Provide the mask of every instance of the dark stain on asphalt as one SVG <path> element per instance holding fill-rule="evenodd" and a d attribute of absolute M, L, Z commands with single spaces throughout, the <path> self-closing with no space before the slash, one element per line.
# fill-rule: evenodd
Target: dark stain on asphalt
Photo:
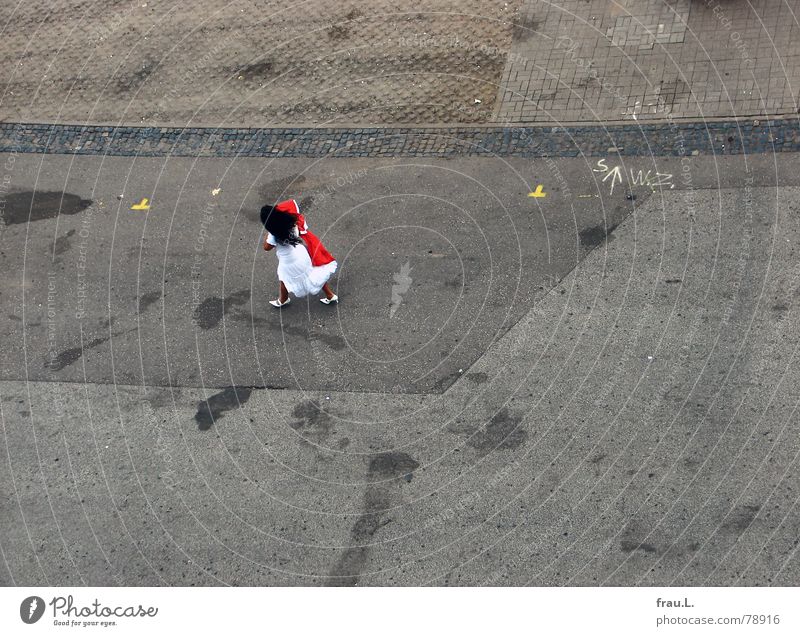
<path fill-rule="evenodd" d="M 369 545 L 362 544 L 371 541 L 379 529 L 390 523 L 391 519 L 386 517 L 384 512 L 390 507 L 390 501 L 388 495 L 379 489 L 371 488 L 366 491 L 364 499 L 365 511 L 359 517 L 351 529 L 350 536 L 351 547 L 348 547 L 330 572 L 330 585 L 339 587 L 356 586 L 365 567 L 370 549 Z"/>
<path fill-rule="evenodd" d="M 355 540 L 365 540 L 374 535 L 376 530 L 386 523 L 376 525 L 364 522 L 364 516 L 379 515 L 385 512 L 391 505 L 390 498 L 387 493 L 379 488 L 368 488 L 364 497 L 364 515 L 358 519 L 352 530 L 351 535 Z"/>
<path fill-rule="evenodd" d="M 298 203 L 301 213 L 306 214 L 312 207 L 316 198 L 312 195 L 304 197 L 298 201 Z"/>
<path fill-rule="evenodd" d="M 210 297 L 201 302 L 196 308 L 194 312 L 194 320 L 202 329 L 206 330 L 215 327 L 220 321 L 224 314 L 224 300 L 218 297 Z"/>
<path fill-rule="evenodd" d="M 363 544 L 372 540 L 377 531 L 393 520 L 386 513 L 392 506 L 392 492 L 386 486 L 379 483 L 370 483 L 367 488 L 364 497 L 364 510 L 351 529 L 350 538 L 351 546 L 347 548 L 330 573 L 332 586 L 356 586 L 366 565 L 370 547 Z M 401 477 L 408 483 L 412 480 L 414 470 L 419 467 L 419 463 L 405 452 L 385 452 L 372 456 L 367 471 L 367 479 L 372 482 Z"/>
<path fill-rule="evenodd" d="M 512 416 L 507 408 L 503 409 L 493 416 L 490 422 L 481 428 L 468 439 L 467 444 L 480 451 L 487 452 L 495 450 L 511 450 L 520 447 L 528 438 L 528 432 L 521 427 L 522 416 Z"/>
<path fill-rule="evenodd" d="M 5 225 L 11 225 L 44 220 L 55 218 L 60 215 L 75 215 L 88 208 L 92 205 L 93 201 L 81 198 L 77 195 L 63 192 L 43 191 L 26 191 L 7 195 L 5 213 L 3 217 Z"/>
<path fill-rule="evenodd" d="M 273 60 L 263 60 L 263 61 L 252 63 L 240 68 L 238 71 L 238 76 L 242 76 L 244 80 L 253 80 L 268 79 L 274 76 L 274 64 Z"/>
<path fill-rule="evenodd" d="M 582 245 L 587 248 L 590 249 L 600 246 L 613 231 L 616 227 L 616 225 L 606 225 L 602 224 L 579 231 L 579 238 Z"/>
<path fill-rule="evenodd" d="M 300 173 L 265 182 L 259 186 L 259 192 L 265 204 L 271 205 L 283 200 L 294 198 L 294 194 L 298 189 L 306 180 L 306 176 Z M 258 213 L 255 218 L 260 221 L 260 217 Z"/>
<path fill-rule="evenodd" d="M 701 461 L 698 459 L 688 457 L 682 460 L 683 465 L 689 472 L 696 473 L 698 468 L 701 464 Z"/>
<path fill-rule="evenodd" d="M 725 530 L 737 534 L 742 534 L 752 524 L 760 510 L 760 506 L 756 505 L 742 505 L 734 508 L 729 515 L 727 521 L 721 526 Z"/>
<path fill-rule="evenodd" d="M 294 408 L 292 413 L 296 420 L 289 423 L 290 427 L 299 433 L 304 439 L 318 444 L 324 442 L 330 435 L 332 431 L 332 418 L 324 409 L 318 400 L 308 400 L 299 404 Z"/>
<path fill-rule="evenodd" d="M 473 381 L 478 384 L 482 384 L 488 382 L 488 374 L 481 372 L 476 372 L 467 374 L 467 378 Z"/>
<path fill-rule="evenodd" d="M 346 341 L 340 336 L 332 334 L 316 332 L 312 332 L 301 327 L 276 323 L 272 323 L 270 327 L 284 334 L 291 336 L 296 336 L 309 341 L 319 341 L 335 351 L 341 351 L 347 347 Z"/>
<path fill-rule="evenodd" d="M 404 476 L 411 473 L 419 467 L 419 463 L 406 453 L 398 452 L 386 452 L 377 455 L 372 458 L 369 464 L 368 471 L 368 478 L 373 479 L 385 479 Z"/>
<path fill-rule="evenodd" d="M 438 392 L 444 392 L 452 386 L 461 376 L 461 373 L 455 372 L 442 377 L 436 381 L 433 385 L 434 390 Z"/>
<path fill-rule="evenodd" d="M 73 229 L 68 231 L 66 235 L 61 237 L 57 238 L 54 245 L 54 255 L 59 256 L 63 254 L 68 251 L 71 247 L 71 243 L 69 239 L 77 232 Z"/>
<path fill-rule="evenodd" d="M 225 298 L 213 297 L 207 298 L 196 307 L 194 314 L 194 322 L 202 329 L 207 330 L 216 327 L 222 319 L 226 312 L 234 307 L 246 304 L 250 298 L 250 289 L 236 292 Z"/>
<path fill-rule="evenodd" d="M 209 430 L 217 419 L 221 418 L 226 412 L 245 404 L 249 399 L 254 387 L 238 386 L 231 386 L 225 388 L 218 393 L 213 395 L 206 400 L 200 401 L 197 406 L 197 411 L 194 418 L 198 425 L 198 429 L 202 431 Z"/>
<path fill-rule="evenodd" d="M 83 346 L 74 347 L 61 352 L 53 359 L 45 363 L 45 367 L 55 371 L 59 371 L 71 365 L 81 358 L 86 350 L 96 347 L 106 342 L 109 337 L 95 339 Z"/>
<path fill-rule="evenodd" d="M 160 299 L 162 294 L 161 291 L 152 291 L 144 294 L 139 298 L 138 307 L 139 314 L 146 311 L 149 307 Z"/>
<path fill-rule="evenodd" d="M 340 351 L 346 348 L 347 345 L 345 339 L 341 337 L 333 334 L 318 333 L 312 335 L 312 339 L 320 341 L 330 348 L 336 351 Z"/>
<path fill-rule="evenodd" d="M 639 550 L 649 553 L 653 553 L 657 552 L 656 547 L 649 543 L 632 540 L 621 540 L 621 548 L 623 552 L 630 553 Z"/>
<path fill-rule="evenodd" d="M 306 181 L 306 176 L 302 174 L 299 173 L 270 181 L 266 181 L 259 185 L 258 190 L 259 196 L 261 200 L 257 209 L 244 211 L 242 215 L 261 226 L 260 215 L 260 207 L 265 204 L 269 205 L 273 205 L 277 202 L 293 198 L 298 191 Z M 304 208 L 304 203 L 310 199 L 306 198 L 299 202 L 302 212 L 307 212 Z"/>

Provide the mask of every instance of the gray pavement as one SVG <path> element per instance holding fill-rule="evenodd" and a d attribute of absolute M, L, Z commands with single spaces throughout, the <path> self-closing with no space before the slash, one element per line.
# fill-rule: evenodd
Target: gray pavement
<path fill-rule="evenodd" d="M 23 280 L 7 280 L 9 303 L 18 308 L 0 319 L 10 343 L 0 369 L 2 377 L 15 378 L 22 367 L 30 380 L 85 381 L 166 386 L 263 386 L 277 388 L 430 392 L 443 390 L 560 278 L 570 271 L 598 239 L 576 232 L 619 222 L 633 207 L 619 188 L 606 209 L 591 198 L 571 198 L 569 208 L 561 212 L 557 176 L 567 179 L 555 163 L 543 162 L 531 175 L 530 162 L 426 161 L 295 161 L 87 158 L 27 156 L 17 161 L 16 192 L 9 195 L 5 215 L 12 221 L 26 219 L 31 205 L 49 219 L 6 225 L 5 264 Z M 297 195 L 313 229 L 339 258 L 338 291 L 347 301 L 335 308 L 304 301 L 275 313 L 267 302 L 277 294 L 276 258 L 263 252 L 258 210 L 264 202 Z M 550 190 L 547 198 L 529 198 L 534 176 Z M 407 267 L 408 289 L 394 298 L 392 288 Z M 594 172 L 582 170 L 586 192 L 604 192 L 593 182 Z M 65 191 L 73 213 L 55 219 Z M 150 212 L 128 209 L 143 197 L 150 198 Z M 44 317 L 49 297 L 55 317 L 51 326 Z"/>
<path fill-rule="evenodd" d="M 497 120 L 504 122 L 547 122 L 636 121 L 726 117 L 747 118 L 797 114 L 800 79 L 800 24 L 797 3 L 787 0 L 565 0 L 523 0 L 513 45 L 507 56 L 497 106 Z"/>
<path fill-rule="evenodd" d="M 16 155 L 1 228 L 3 350 L 0 386 L 4 450 L 0 464 L 0 582 L 16 585 L 477 585 L 796 585 L 800 574 L 795 350 L 798 330 L 796 258 L 800 196 L 797 157 L 510 160 L 187 160 Z M 261 202 L 289 195 L 303 200 L 310 224 L 340 259 L 338 308 L 298 302 L 279 313 L 265 304 L 274 292 L 274 259 L 260 250 L 256 213 Z M 150 212 L 129 210 L 143 196 L 150 199 Z M 545 198 L 527 196 L 541 183 Z"/>

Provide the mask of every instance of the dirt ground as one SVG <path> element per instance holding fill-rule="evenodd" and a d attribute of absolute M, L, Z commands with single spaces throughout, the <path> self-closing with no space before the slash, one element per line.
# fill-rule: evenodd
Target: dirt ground
<path fill-rule="evenodd" d="M 471 123 L 487 121 L 494 111 L 498 88 L 522 1 L 460 0 L 312 0 L 288 4 L 274 1 L 238 0 L 228 3 L 199 0 L 193 2 L 138 0 L 33 0 L 0 5 L 1 51 L 6 62 L 0 101 L 0 119 L 5 121 L 245 126 L 367 124 Z"/>

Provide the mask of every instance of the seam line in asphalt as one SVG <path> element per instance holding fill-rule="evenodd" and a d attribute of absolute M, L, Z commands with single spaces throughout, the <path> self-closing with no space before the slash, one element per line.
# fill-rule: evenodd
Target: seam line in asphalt
<path fill-rule="evenodd" d="M 170 385 L 117 383 L 108 381 L 56 379 L 25 379 L 2 378 L 0 382 L 0 386 L 7 384 L 56 384 L 90 386 L 112 386 L 127 390 L 132 389 L 157 390 L 165 390 L 172 389 L 178 391 L 186 390 L 191 391 L 198 390 L 217 391 L 233 386 L 244 389 L 261 390 L 280 392 L 291 392 L 310 395 L 333 394 L 364 396 L 373 395 L 387 395 L 387 392 L 332 389 L 303 389 L 262 385 L 237 384 L 233 385 L 207 385 L 203 386 L 187 385 Z M 419 398 L 438 397 L 445 393 L 433 393 L 403 392 L 388 394 L 399 397 Z"/>

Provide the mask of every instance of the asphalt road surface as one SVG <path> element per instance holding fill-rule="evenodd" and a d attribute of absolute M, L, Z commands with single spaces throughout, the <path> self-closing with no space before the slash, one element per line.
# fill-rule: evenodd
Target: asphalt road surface
<path fill-rule="evenodd" d="M 0 454 L 0 582 L 7 585 L 476 585 L 795 585 L 800 581 L 797 407 L 799 163 L 796 157 L 537 159 L 200 160 L 5 155 L 3 184 L 0 387 L 4 453 Z M 261 250 L 260 205 L 290 196 L 299 199 L 310 225 L 339 260 L 337 307 L 301 300 L 278 312 L 267 304 L 277 291 L 275 256 Z"/>

